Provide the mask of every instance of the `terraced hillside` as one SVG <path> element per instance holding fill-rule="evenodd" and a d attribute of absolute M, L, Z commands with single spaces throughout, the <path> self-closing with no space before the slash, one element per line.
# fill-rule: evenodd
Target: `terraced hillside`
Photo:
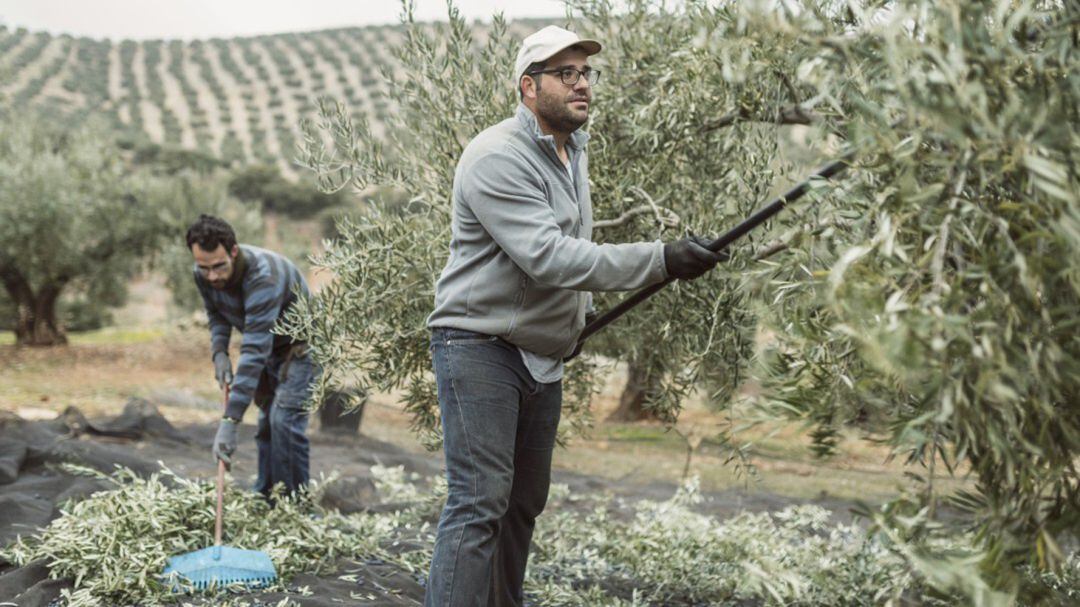
<path fill-rule="evenodd" d="M 106 116 L 119 127 L 153 142 L 203 150 L 227 160 L 275 162 L 287 176 L 297 174 L 291 162 L 299 133 L 299 119 L 314 114 L 316 98 L 327 95 L 346 101 L 355 114 L 367 114 L 377 135 L 382 134 L 386 117 L 393 111 L 379 67 L 395 68 L 389 48 L 401 40 L 401 26 L 373 26 L 231 39 L 123 41 L 119 42 L 0 28 L 0 97 L 18 106 L 46 106 L 74 119 L 90 114 Z M 519 38 L 536 28 L 538 21 L 518 21 L 509 28 Z M 483 26 L 477 25 L 477 38 L 484 37 Z"/>

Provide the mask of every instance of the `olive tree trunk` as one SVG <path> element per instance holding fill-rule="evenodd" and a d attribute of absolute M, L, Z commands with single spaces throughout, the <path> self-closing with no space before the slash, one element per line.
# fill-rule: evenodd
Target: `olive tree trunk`
<path fill-rule="evenodd" d="M 10 298 L 15 305 L 14 327 L 17 346 L 50 346 L 67 344 L 67 340 L 57 320 L 57 303 L 63 287 L 62 283 L 45 284 L 35 292 L 22 274 L 12 267 L 2 267 L 0 271 L 0 278 Z"/>
<path fill-rule="evenodd" d="M 654 413 L 644 408 L 645 400 L 649 394 L 657 389 L 656 381 L 649 376 L 648 371 L 644 366 L 632 361 L 628 367 L 627 381 L 620 397 L 618 408 L 607 417 L 606 421 L 613 422 L 633 422 L 658 419 Z"/>

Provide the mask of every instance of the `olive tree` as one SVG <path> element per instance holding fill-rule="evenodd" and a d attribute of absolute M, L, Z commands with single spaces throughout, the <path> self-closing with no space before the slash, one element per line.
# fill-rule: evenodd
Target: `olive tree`
<path fill-rule="evenodd" d="M 835 226 L 788 249 L 783 265 L 756 270 L 749 284 L 771 304 L 764 318 L 777 338 L 762 359 L 766 401 L 778 411 L 814 422 L 819 446 L 828 451 L 838 428 L 853 422 L 880 432 L 896 452 L 921 465 L 927 506 L 934 508 L 935 474 L 960 471 L 974 480 L 974 489 L 952 496 L 952 502 L 972 512 L 988 554 L 982 565 L 999 588 L 1019 583 L 1008 565 L 1029 559 L 1048 567 L 1061 560 L 1059 541 L 1080 526 L 1080 408 L 1080 339 L 1075 320 L 1080 297 L 1080 177 L 1078 173 L 1080 86 L 1079 10 L 1074 2 L 906 1 L 808 5 L 808 10 L 746 14 L 745 35 L 754 39 L 762 32 L 784 32 L 776 52 L 797 63 L 795 90 L 824 114 L 857 153 L 852 175 L 805 213 L 810 220 Z"/>
<path fill-rule="evenodd" d="M 618 9 L 601 0 L 569 3 L 572 28 L 608 43 L 594 65 L 604 71 L 589 127 L 593 189 L 600 242 L 675 237 L 686 229 L 714 233 L 760 204 L 770 189 L 795 178 L 778 159 L 776 123 L 810 124 L 822 159 L 848 152 L 855 158 L 843 180 L 813 184 L 811 195 L 735 248 L 732 261 L 703 281 L 673 286 L 590 341 L 586 351 L 629 362 L 650 385 L 648 407 L 670 420 L 693 385 L 708 385 L 721 404 L 751 368 L 765 389 L 759 404 L 770 413 L 810 421 L 818 451 L 828 454 L 842 426 L 856 424 L 922 468 L 926 503 L 932 513 L 940 470 L 971 475 L 974 489 L 948 497 L 971 512 L 985 553 L 980 565 L 998 589 L 1015 589 L 1019 562 L 1051 566 L 1061 558 L 1059 540 L 1080 524 L 1080 408 L 1080 339 L 1075 319 L 1080 297 L 1080 163 L 1079 10 L 1075 3 L 1046 0 L 890 0 L 667 4 L 632 1 Z M 387 74 L 399 110 L 387 141 L 373 140 L 365 122 L 340 104 L 324 103 L 320 124 L 307 126 L 308 162 L 328 189 L 390 184 L 408 193 L 410 204 L 392 211 L 376 205 L 347 225 L 321 261 L 339 280 L 292 320 L 291 330 L 314 340 L 316 355 L 331 368 L 327 381 L 349 377 L 382 387 L 401 387 L 421 429 L 436 426 L 423 320 L 431 307 L 433 281 L 445 261 L 452 172 L 463 145 L 479 130 L 509 115 L 517 98 L 507 78 L 515 47 L 498 18 L 480 45 L 452 8 L 450 24 L 432 29 L 405 18 L 405 41 L 396 51 L 404 70 Z M 600 358 L 587 357 L 569 366 L 570 415 L 582 419 Z M 891 523 L 910 525 L 914 511 L 891 508 Z M 756 359 L 750 341 L 755 331 L 770 338 Z M 600 309 L 618 299 L 601 294 Z"/>
<path fill-rule="evenodd" d="M 230 220 L 242 235 L 259 235 L 263 226 L 257 209 L 228 195 L 226 176 L 199 162 L 186 162 L 181 151 L 164 149 L 152 156 L 125 153 L 106 129 L 92 123 L 74 128 L 60 127 L 36 114 L 10 114 L 0 117 L 0 176 L 0 277 L 5 288 L 0 294 L 0 312 L 9 322 L 19 345 L 54 345 L 66 342 L 65 331 L 74 322 L 100 319 L 108 308 L 125 303 L 128 281 L 141 270 L 162 271 L 180 309 L 202 308 L 191 273 L 191 258 L 183 240 L 186 228 L 201 212 L 214 213 Z"/>
<path fill-rule="evenodd" d="M 371 204 L 368 212 L 341 225 L 341 235 L 317 261 L 338 277 L 311 305 L 291 319 L 290 330 L 311 339 L 317 357 L 328 367 L 325 383 L 354 381 L 384 389 L 405 386 L 404 398 L 420 430 L 438 430 L 424 321 L 432 306 L 434 281 L 447 257 L 453 171 L 464 145 L 481 130 L 512 115 L 519 98 L 511 68 L 518 45 L 497 16 L 481 41 L 451 6 L 449 23 L 431 26 L 415 24 L 406 9 L 404 43 L 393 50 L 403 69 L 385 72 L 396 107 L 386 141 L 372 139 L 367 121 L 340 104 L 324 100 L 319 123 L 306 125 L 308 162 L 326 188 L 392 186 L 406 193 L 409 202 L 402 206 Z M 689 231 L 713 234 L 750 212 L 768 192 L 775 177 L 776 133 L 759 124 L 808 123 L 812 118 L 791 102 L 785 82 L 793 76 L 763 71 L 757 79 L 731 83 L 732 73 L 716 70 L 718 55 L 731 55 L 747 66 L 768 49 L 701 44 L 703 34 L 721 25 L 721 17 L 699 6 L 658 12 L 642 2 L 618 17 L 603 6 L 580 7 L 588 16 L 574 27 L 606 42 L 606 50 L 589 61 L 602 72 L 587 128 L 592 136 L 589 146 L 596 242 L 677 239 Z M 591 355 L 567 367 L 565 416 L 574 424 L 587 423 L 589 397 L 610 367 L 598 361 L 627 361 L 634 377 L 648 387 L 646 406 L 664 419 L 673 419 L 702 369 L 711 369 L 720 392 L 729 393 L 738 385 L 750 351 L 754 323 L 731 276 L 741 272 L 749 253 L 706 279 L 678 285 L 613 326 L 588 347 Z M 617 300 L 617 295 L 596 293 L 596 305 L 602 309 Z"/>
<path fill-rule="evenodd" d="M 156 186 L 150 177 L 131 171 L 106 131 L 92 125 L 73 129 L 58 126 L 38 115 L 0 114 L 0 277 L 15 317 L 8 320 L 19 345 L 56 345 L 67 341 L 57 314 L 61 297 L 77 295 L 97 305 L 122 303 L 126 288 L 125 281 L 146 262 L 146 255 L 156 249 L 168 226 L 160 215 Z"/>

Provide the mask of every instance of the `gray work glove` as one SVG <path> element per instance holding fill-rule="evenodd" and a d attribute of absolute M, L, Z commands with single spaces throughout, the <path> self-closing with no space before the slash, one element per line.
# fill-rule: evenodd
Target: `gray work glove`
<path fill-rule="evenodd" d="M 719 263 L 728 259 L 730 255 L 725 252 L 716 253 L 706 248 L 709 243 L 707 239 L 692 235 L 676 241 L 664 244 L 664 257 L 665 267 L 669 276 L 684 280 L 690 280 L 698 278 Z"/>
<path fill-rule="evenodd" d="M 238 423 L 230 419 L 222 419 L 214 439 L 213 448 L 213 453 L 216 460 L 220 460 L 224 462 L 227 469 L 231 468 L 231 456 L 235 451 L 237 446 L 238 432 Z"/>
<path fill-rule="evenodd" d="M 230 357 L 226 351 L 222 350 L 213 354 L 213 361 L 215 372 L 215 378 L 219 384 L 220 389 L 224 389 L 230 385 L 233 380 L 233 374 Z"/>

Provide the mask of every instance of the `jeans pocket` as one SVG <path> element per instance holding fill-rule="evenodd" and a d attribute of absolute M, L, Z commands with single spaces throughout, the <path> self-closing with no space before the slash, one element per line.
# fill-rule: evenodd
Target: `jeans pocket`
<path fill-rule="evenodd" d="M 496 336 L 460 329 L 442 329 L 442 336 L 446 344 L 452 346 L 483 344 L 496 342 L 499 338 Z"/>
<path fill-rule="evenodd" d="M 451 346 L 476 345 L 497 342 L 499 338 L 496 336 L 489 336 L 484 338 L 468 338 L 448 339 L 446 343 Z"/>
<path fill-rule="evenodd" d="M 274 395 L 274 404 L 280 408 L 297 410 L 306 409 L 307 402 L 310 398 L 315 377 L 315 371 L 316 367 L 310 357 L 306 355 L 290 361 L 289 368 L 285 381 L 279 384 Z"/>

